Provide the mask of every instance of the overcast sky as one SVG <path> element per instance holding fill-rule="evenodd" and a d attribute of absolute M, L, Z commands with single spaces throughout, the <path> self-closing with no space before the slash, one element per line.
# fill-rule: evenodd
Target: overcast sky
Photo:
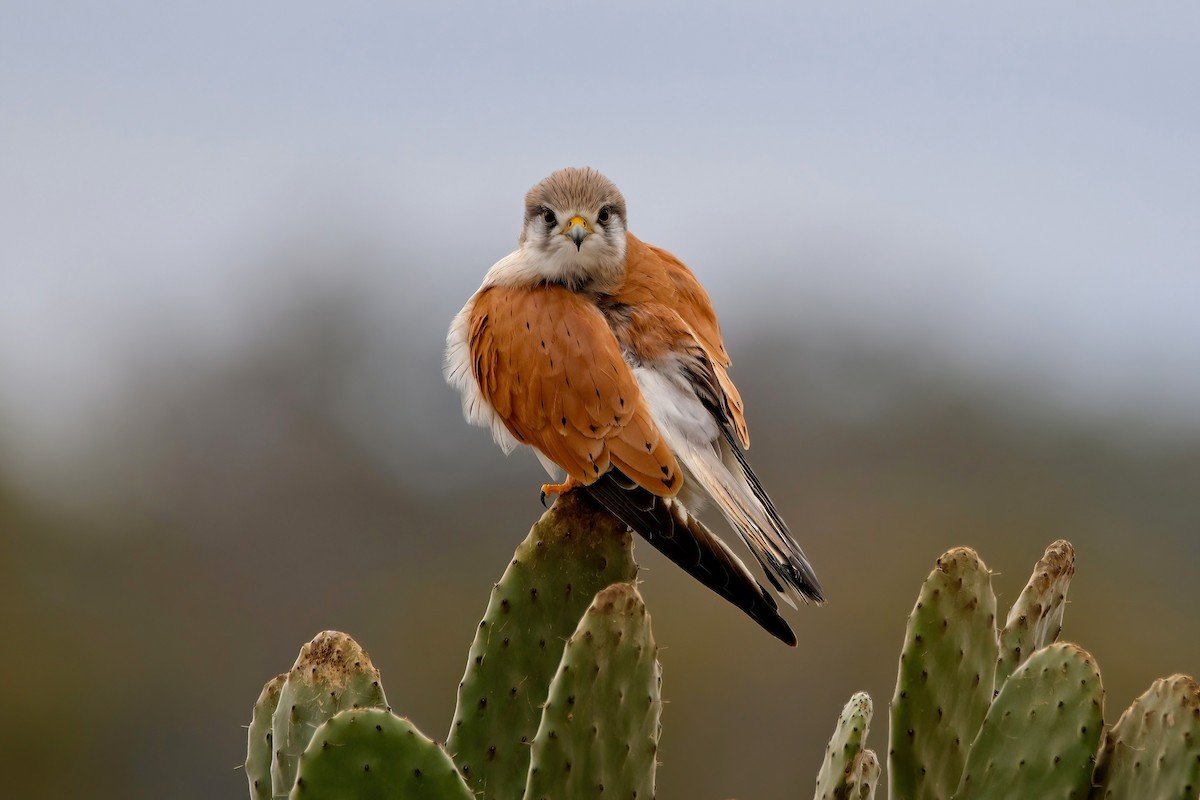
<path fill-rule="evenodd" d="M 632 230 L 682 255 L 709 286 L 730 329 L 826 316 L 869 339 L 917 333 L 967 363 L 1033 372 L 1098 401 L 1187 416 L 1200 399 L 1200 5 L 1005 2 L 990 9 L 938 3 L 293 3 L 5 3 L 0 17 L 0 411 L 19 421 L 82 414 L 133 352 L 180 339 L 218 339 L 300 275 L 254 271 L 286 240 L 368 243 L 395 258 L 395 268 L 373 273 L 386 301 L 417 328 L 416 345 L 436 349 L 448 320 L 490 265 L 516 242 L 524 190 L 559 166 L 593 164 L 615 180 L 628 198 Z M 314 268 L 323 281 L 351 280 L 355 269 L 337 260 Z"/>

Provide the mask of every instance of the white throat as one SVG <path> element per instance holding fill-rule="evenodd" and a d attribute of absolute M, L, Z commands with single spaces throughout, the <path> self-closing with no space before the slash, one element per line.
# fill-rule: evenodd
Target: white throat
<path fill-rule="evenodd" d="M 494 264 L 486 274 L 482 288 L 493 286 L 526 286 L 544 283 L 560 283 L 573 290 L 603 293 L 614 291 L 621 282 L 624 274 L 626 250 L 626 241 L 623 233 L 612 242 L 593 233 L 578 250 L 567 237 L 556 236 L 548 242 L 527 240 L 515 251 Z"/>

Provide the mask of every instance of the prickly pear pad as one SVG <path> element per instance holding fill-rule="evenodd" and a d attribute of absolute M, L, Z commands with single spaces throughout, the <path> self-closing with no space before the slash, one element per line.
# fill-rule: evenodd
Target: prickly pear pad
<path fill-rule="evenodd" d="M 563 651 L 561 663 L 553 679 L 533 744 L 524 800 L 554 800 L 589 797 L 654 798 L 657 747 L 661 712 L 661 675 L 648 613 L 633 583 L 614 584 L 597 594 Z"/>
<path fill-rule="evenodd" d="M 409 721 L 383 709 L 356 709 L 338 713 L 318 729 L 300 759 L 298 776 L 289 800 L 472 800 L 472 795 L 451 760 L 442 748 L 419 732 Z"/>
<path fill-rule="evenodd" d="M 562 657 L 564 644 L 573 633 L 596 593 L 613 583 L 633 581 L 638 570 L 632 555 L 632 539 L 625 526 L 580 492 L 571 492 L 559 497 L 517 549 L 501 580 L 496 584 L 470 650 L 446 747 L 480 800 L 508 800 L 522 795 L 529 767 L 530 745 L 538 727 L 549 685 Z"/>
<path fill-rule="evenodd" d="M 1011 674 L 1036 651 L 1056 641 L 1061 632 L 1067 592 L 1074 570 L 1074 547 L 1066 540 L 1057 540 L 1047 548 L 1044 555 L 1035 566 L 1032 576 L 1009 612 L 1005 626 L 999 635 L 999 657 L 995 682 L 996 688 L 1001 688 Z"/>
<path fill-rule="evenodd" d="M 272 735 L 275 752 L 271 767 L 274 797 L 287 797 L 295 781 L 298 760 L 317 728 L 338 712 L 357 707 L 387 707 L 386 701 L 377 670 L 364 650 L 349 635 L 336 631 L 324 631 L 303 647 L 281 690 L 278 704 L 272 717 Z"/>
<path fill-rule="evenodd" d="M 973 744 L 954 800 L 1004 800 L 1008 798 L 1037 798 L 1041 800 L 1084 800 L 1088 795 L 1094 761 L 1103 728 L 1103 688 L 1094 657 L 1074 644 L 1058 643 L 1037 651 L 1011 676 L 998 694 Z"/>
<path fill-rule="evenodd" d="M 1200 687 L 1191 676 L 1178 674 L 1157 681 L 1125 711 L 1107 735 L 1096 764 L 1092 797 L 1105 800 L 1161 800 L 1200 797 Z"/>
<path fill-rule="evenodd" d="M 873 704 L 870 697 L 864 692 L 858 692 L 848 701 L 840 715 L 836 729 L 827 746 L 822 764 L 818 773 L 814 800 L 847 800 L 853 796 L 850 785 L 860 779 L 864 744 L 868 734 L 873 712 Z"/>
<path fill-rule="evenodd" d="M 271 764 L 273 751 L 272 740 L 272 717 L 278 704 L 280 694 L 288 673 L 281 673 L 266 684 L 254 706 L 252 720 L 248 730 L 247 755 L 245 765 L 251 800 L 269 800 L 272 796 Z"/>
<path fill-rule="evenodd" d="M 923 585 L 907 627 L 890 714 L 889 793 L 892 800 L 944 800 L 950 797 L 959 781 L 968 750 L 991 704 L 998 651 L 995 624 L 995 601 L 990 572 L 973 549 L 956 547 L 943 555 Z"/>
<path fill-rule="evenodd" d="M 846 799 L 851 800 L 874 800 L 881 772 L 881 766 L 876 754 L 873 750 L 867 749 L 862 752 L 854 773 L 848 781 L 846 787 Z"/>

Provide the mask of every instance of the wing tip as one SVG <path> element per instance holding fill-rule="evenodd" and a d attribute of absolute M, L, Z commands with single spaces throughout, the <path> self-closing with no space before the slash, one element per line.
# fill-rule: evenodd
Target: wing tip
<path fill-rule="evenodd" d="M 771 592 L 760 584 L 731 550 L 677 501 L 657 497 L 627 476 L 614 469 L 586 487 L 586 493 L 601 506 L 639 534 L 653 546 L 707 587 L 740 610 L 767 632 L 789 646 L 797 646 L 796 635 L 782 616 Z"/>
<path fill-rule="evenodd" d="M 766 630 L 786 645 L 792 648 L 798 647 L 798 641 L 796 635 L 786 623 L 783 623 L 777 627 L 766 628 Z"/>
<path fill-rule="evenodd" d="M 797 598 L 805 605 L 814 605 L 818 607 L 825 605 L 827 601 L 825 593 L 816 577 L 815 573 L 807 561 L 801 558 L 797 563 L 791 563 L 780 573 L 789 590 L 788 594 Z"/>

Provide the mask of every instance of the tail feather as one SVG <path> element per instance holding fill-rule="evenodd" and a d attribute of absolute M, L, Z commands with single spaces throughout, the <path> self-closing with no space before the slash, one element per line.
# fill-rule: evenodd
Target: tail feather
<path fill-rule="evenodd" d="M 760 585 L 746 566 L 733 552 L 675 499 L 659 497 L 638 486 L 614 469 L 583 489 L 657 549 L 695 578 L 742 610 L 770 633 L 791 646 L 797 643 L 795 635 L 778 611 L 778 606 L 769 592 Z"/>
<path fill-rule="evenodd" d="M 749 465 L 739 444 L 726 429 L 724 440 L 719 440 L 714 447 L 691 447 L 678 455 L 690 474 L 714 500 L 762 566 L 773 584 L 790 604 L 793 596 L 802 602 L 823 602 L 825 598 L 814 571 Z"/>

